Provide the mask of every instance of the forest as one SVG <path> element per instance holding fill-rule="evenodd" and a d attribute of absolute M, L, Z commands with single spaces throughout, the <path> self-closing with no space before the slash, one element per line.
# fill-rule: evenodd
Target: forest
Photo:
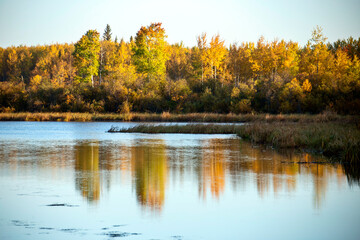
<path fill-rule="evenodd" d="M 325 111 L 331 111 L 341 114 L 358 114 L 360 110 L 360 38 L 356 39 L 352 37 L 332 43 L 328 43 L 321 27 L 315 27 L 306 45 L 301 47 L 297 42 L 281 40 L 266 41 L 262 36 L 257 42 L 234 43 L 227 45 L 220 35 L 210 37 L 203 33 L 197 37 L 197 46 L 187 47 L 180 43 L 170 45 L 166 40 L 167 36 L 161 23 L 153 23 L 148 26 L 143 26 L 129 41 L 114 39 L 110 26 L 107 25 L 102 35 L 95 30 L 89 30 L 74 44 L 56 44 L 41 46 L 14 46 L 0 49 L 0 112 L 62 112 L 123 113 L 134 112 L 159 113 L 163 112 L 180 113 L 200 113 L 204 112 L 223 113 L 318 113 Z"/>

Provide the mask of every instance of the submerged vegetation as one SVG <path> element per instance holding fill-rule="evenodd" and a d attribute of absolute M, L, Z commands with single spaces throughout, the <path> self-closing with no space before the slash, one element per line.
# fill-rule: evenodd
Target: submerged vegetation
<path fill-rule="evenodd" d="M 113 126 L 108 132 L 130 132 L 153 133 L 181 133 L 204 134 L 235 134 L 240 137 L 256 144 L 267 144 L 279 149 L 286 148 L 294 148 L 315 153 L 322 154 L 334 160 L 339 160 L 343 162 L 355 163 L 360 164 L 360 128 L 354 124 L 346 124 L 338 122 L 256 122 L 251 124 L 237 125 L 233 124 L 229 125 L 197 124 L 179 125 L 140 125 L 126 129 L 121 129 Z"/>

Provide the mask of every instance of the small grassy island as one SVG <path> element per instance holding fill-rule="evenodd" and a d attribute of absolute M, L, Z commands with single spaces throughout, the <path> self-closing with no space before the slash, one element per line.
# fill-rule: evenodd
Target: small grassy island
<path fill-rule="evenodd" d="M 120 122 L 124 121 L 141 122 L 187 122 L 190 124 L 184 125 L 146 125 L 142 124 L 128 129 L 121 129 L 113 126 L 108 132 L 130 132 L 153 133 L 181 133 L 204 134 L 235 134 L 243 139 L 248 140 L 255 144 L 262 144 L 269 145 L 278 149 L 299 149 L 297 150 L 322 154 L 331 160 L 352 163 L 359 163 L 360 153 L 360 117 L 348 115 L 344 116 L 329 112 L 311 115 L 307 114 L 227 114 L 205 113 L 174 114 L 166 112 L 161 114 L 153 113 L 124 113 L 120 114 L 110 113 L 30 113 L 27 112 L 23 113 L 0 113 L 0 121 L 75 121 L 79 122 L 100 121 L 105 121 Z M 210 124 L 212 123 L 229 123 L 227 124 Z M 195 124 L 197 123 L 209 123 L 207 124 Z M 234 123 L 246 123 L 241 125 Z"/>
<path fill-rule="evenodd" d="M 108 132 L 129 132 L 152 133 L 180 133 L 203 134 L 235 134 L 240 137 L 253 143 L 270 145 L 278 149 L 290 148 L 322 154 L 332 160 L 336 161 L 352 163 L 359 163 L 360 153 L 360 137 L 359 122 L 356 117 L 343 117 L 336 115 L 326 114 L 306 116 L 302 115 L 255 115 L 251 121 L 243 121 L 249 123 L 244 125 L 230 124 L 221 125 L 217 124 L 198 124 L 192 123 L 185 125 L 148 125 L 142 124 L 134 127 L 123 129 L 116 127 L 111 127 Z M 243 120 L 252 118 L 243 116 Z"/>

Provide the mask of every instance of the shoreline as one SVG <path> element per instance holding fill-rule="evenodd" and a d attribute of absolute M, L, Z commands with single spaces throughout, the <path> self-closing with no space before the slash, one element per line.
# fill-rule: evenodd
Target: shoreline
<path fill-rule="evenodd" d="M 316 122 L 310 123 L 299 123 L 289 122 L 285 123 L 273 122 L 269 123 L 261 122 L 254 122 L 253 124 L 235 125 L 199 124 L 193 123 L 185 125 L 139 125 L 134 127 L 126 128 L 111 127 L 108 132 L 113 133 L 122 132 L 131 133 L 135 132 L 139 133 L 160 134 L 170 133 L 193 134 L 234 134 L 246 141 L 256 144 L 267 145 L 279 150 L 284 149 L 291 149 L 323 155 L 331 161 L 345 163 L 360 164 L 360 129 L 354 124 L 347 124 L 331 122 L 320 123 Z"/>
<path fill-rule="evenodd" d="M 189 122 L 230 123 L 253 122 L 265 122 L 269 123 L 274 122 L 297 122 L 302 123 L 325 122 L 355 123 L 360 125 L 360 116 L 348 115 L 339 115 L 329 112 L 318 114 L 268 114 L 264 113 L 256 114 L 239 114 L 195 113 L 173 114 L 168 112 L 158 113 L 83 113 L 61 112 L 52 112 L 48 113 L 38 112 L 21 112 L 17 113 L 0 113 L 0 121 L 49 121 L 80 122 L 114 121 L 115 122 Z"/>
<path fill-rule="evenodd" d="M 330 112 L 315 115 L 305 114 L 227 114 L 205 113 L 172 114 L 167 112 L 159 113 L 127 113 L 123 114 L 107 113 L 70 113 L 72 112 L 60 113 L 56 112 L 50 113 L 36 113 L 25 112 L 21 113 L 0 113 L 0 121 L 51 121 L 74 122 L 177 122 L 184 122 L 189 123 L 184 125 L 152 126 L 139 125 L 135 127 L 127 129 L 121 129 L 122 132 L 165 133 L 235 134 L 243 139 L 256 144 L 268 145 L 277 149 L 296 149 L 301 151 L 310 152 L 323 155 L 332 161 L 339 162 L 360 163 L 360 116 L 347 115 L 343 116 Z M 250 124 L 237 124 L 235 123 L 252 123 Z M 118 132 L 120 129 L 118 129 L 110 132 Z M 204 125 L 195 123 L 209 123 Z M 229 123 L 227 124 L 216 124 L 214 123 Z"/>

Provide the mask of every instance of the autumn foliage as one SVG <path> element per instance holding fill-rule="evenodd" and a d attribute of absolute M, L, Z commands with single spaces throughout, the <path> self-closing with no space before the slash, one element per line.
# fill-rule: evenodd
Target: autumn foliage
<path fill-rule="evenodd" d="M 187 47 L 180 43 L 171 45 L 167 43 L 165 31 L 161 23 L 154 23 L 140 29 L 134 38 L 129 41 L 113 41 L 110 26 L 107 26 L 103 37 L 95 30 L 89 30 L 76 44 L 60 44 L 28 47 L 24 46 L 0 48 L 0 112 L 17 112 L 22 111 L 43 112 L 166 112 L 187 113 L 192 112 L 239 113 L 264 112 L 275 113 L 316 113 L 329 110 L 344 114 L 355 114 L 360 112 L 360 39 L 349 38 L 330 44 L 322 33 L 322 29 L 318 27 L 314 29 L 311 38 L 304 47 L 295 42 L 281 40 L 267 41 L 262 37 L 256 42 L 247 42 L 227 45 L 219 35 L 209 37 L 204 33 L 197 37 L 197 46 Z"/>

